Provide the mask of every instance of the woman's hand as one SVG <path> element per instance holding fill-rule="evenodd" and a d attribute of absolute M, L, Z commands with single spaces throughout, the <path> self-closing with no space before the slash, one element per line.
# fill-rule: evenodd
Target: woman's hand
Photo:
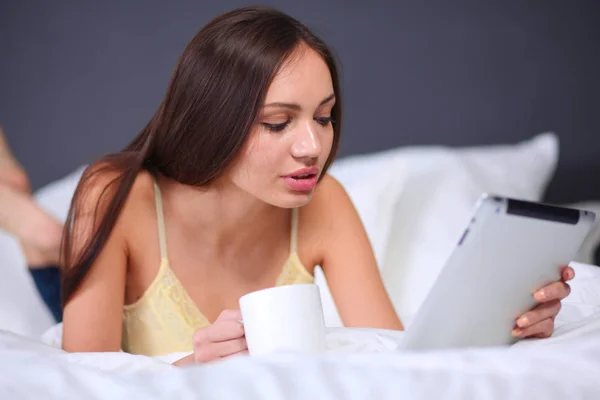
<path fill-rule="evenodd" d="M 540 303 L 531 310 L 525 313 L 516 320 L 516 326 L 513 330 L 513 335 L 524 338 L 528 337 L 545 338 L 550 337 L 554 331 L 554 321 L 561 308 L 561 301 L 570 294 L 570 286 L 565 282 L 574 278 L 575 274 L 571 267 L 565 266 L 561 272 L 561 280 L 552 283 L 538 290 L 534 295 L 534 299 Z"/>
<path fill-rule="evenodd" d="M 176 362 L 174 365 L 182 365 L 194 363 L 201 364 L 219 360 L 233 356 L 247 354 L 247 345 L 241 320 L 241 312 L 238 310 L 224 310 L 212 325 L 198 330 L 194 335 L 193 340 L 193 346 L 194 350 L 192 354 Z"/>

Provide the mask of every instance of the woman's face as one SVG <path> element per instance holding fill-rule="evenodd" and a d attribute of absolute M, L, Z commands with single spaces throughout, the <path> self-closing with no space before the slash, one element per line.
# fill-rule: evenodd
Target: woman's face
<path fill-rule="evenodd" d="M 299 207 L 309 202 L 318 179 L 330 153 L 333 141 L 333 129 L 331 121 L 331 112 L 335 102 L 333 85 L 330 72 L 326 64 L 318 54 L 309 48 L 303 46 L 298 48 L 277 74 L 268 90 L 263 108 L 259 113 L 258 120 L 239 158 L 234 165 L 229 175 L 232 182 L 241 189 L 269 204 L 286 208 Z"/>

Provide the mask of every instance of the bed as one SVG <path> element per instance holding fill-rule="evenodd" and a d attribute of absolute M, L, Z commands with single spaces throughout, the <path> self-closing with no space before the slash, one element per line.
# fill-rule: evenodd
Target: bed
<path fill-rule="evenodd" d="M 124 353 L 68 354 L 60 350 L 60 325 L 54 326 L 28 275 L 16 241 L 7 235 L 0 236 L 0 266 L 5 277 L 0 284 L 0 398 L 75 398 L 116 399 L 130 397 L 141 399 L 169 398 L 254 399 L 310 398 L 315 399 L 401 398 L 410 399 L 504 399 L 508 398 L 589 399 L 600 398 L 600 271 L 597 258 L 600 230 L 597 224 L 573 262 L 577 277 L 556 321 L 557 330 L 551 339 L 523 341 L 512 347 L 412 353 L 398 350 L 404 333 L 366 329 L 351 329 L 343 327 L 321 271 L 316 270 L 316 281 L 320 288 L 328 333 L 328 352 L 322 356 L 308 357 L 290 355 L 261 358 L 245 357 L 208 365 L 182 369 L 172 367 L 167 363 L 177 355 L 155 358 L 135 356 Z M 554 176 L 559 157 L 559 144 L 555 134 L 547 132 L 518 143 L 456 148 L 437 146 L 401 147 L 374 153 L 344 157 L 334 163 L 331 172 L 345 187 L 359 212 L 374 250 L 385 285 L 397 311 L 408 329 L 421 303 L 460 234 L 476 200 L 483 191 L 530 200 L 541 200 Z M 71 196 L 82 171 L 82 167 L 67 176 L 36 191 L 37 200 L 49 211 L 64 221 Z M 600 213 L 600 200 L 572 204 Z"/>

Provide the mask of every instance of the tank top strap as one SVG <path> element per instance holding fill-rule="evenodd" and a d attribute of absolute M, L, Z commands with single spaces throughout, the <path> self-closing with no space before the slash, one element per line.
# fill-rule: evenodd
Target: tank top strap
<path fill-rule="evenodd" d="M 167 245 L 165 227 L 164 215 L 162 197 L 161 190 L 156 177 L 153 176 L 154 186 L 154 193 L 156 210 L 157 222 L 159 241 L 160 253 L 161 259 L 168 259 L 167 249 Z"/>
<path fill-rule="evenodd" d="M 296 208 L 292 209 L 291 218 L 290 244 L 290 253 L 295 253 L 297 250 L 297 242 L 298 220 L 298 210 L 299 209 Z"/>

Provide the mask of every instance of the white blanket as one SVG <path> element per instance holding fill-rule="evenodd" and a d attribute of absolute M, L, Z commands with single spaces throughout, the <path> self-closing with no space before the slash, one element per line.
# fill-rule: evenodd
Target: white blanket
<path fill-rule="evenodd" d="M 321 357 L 282 356 L 260 359 L 244 357 L 209 365 L 179 369 L 149 358 L 132 356 L 121 353 L 68 355 L 57 350 L 34 351 L 26 346 L 1 349 L 0 354 L 0 397 L 14 399 L 42 398 L 47 399 L 118 399 L 132 397 L 136 399 L 192 398 L 229 399 L 274 399 L 297 398 L 324 399 L 440 399 L 516 399 L 520 398 L 567 399 L 598 399 L 600 394 L 600 318 L 586 324 L 585 334 L 560 343 L 548 342 L 534 346 L 524 345 L 507 349 L 468 350 L 424 353 L 402 353 L 389 351 L 398 338 L 387 332 L 346 330 L 340 327 L 331 333 L 352 352 L 347 354 L 332 353 Z"/>
<path fill-rule="evenodd" d="M 532 398 L 549 399 L 600 399 L 600 268 L 591 266 L 577 266 L 577 279 L 572 283 L 573 290 L 557 319 L 557 331 L 551 339 L 523 341 L 510 348 L 475 349 L 416 353 L 396 351 L 404 333 L 377 330 L 336 328 L 328 330 L 328 354 L 317 357 L 281 355 L 264 358 L 242 357 L 209 365 L 175 369 L 163 360 L 123 353 L 95 353 L 69 354 L 49 345 L 6 332 L 0 333 L 0 398 L 21 399 L 118 399 L 132 397 L 136 399 L 194 398 L 211 399 L 278 399 L 291 398 L 330 399 L 479 399 L 483 400 Z"/>

